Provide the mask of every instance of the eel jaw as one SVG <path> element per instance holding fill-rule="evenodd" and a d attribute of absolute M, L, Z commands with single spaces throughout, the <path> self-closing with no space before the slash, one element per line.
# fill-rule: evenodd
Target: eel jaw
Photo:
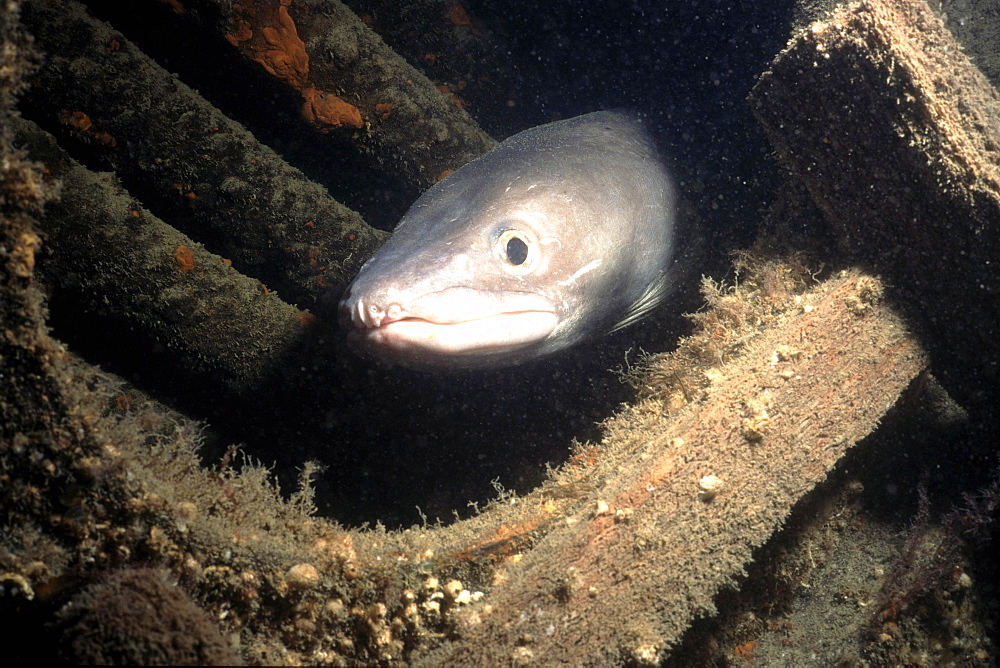
<path fill-rule="evenodd" d="M 368 302 L 362 297 L 348 299 L 341 303 L 341 320 L 349 329 L 349 341 L 379 357 L 389 357 L 405 364 L 407 356 L 443 358 L 482 355 L 494 355 L 542 342 L 557 328 L 560 319 L 550 301 L 536 294 L 513 292 L 501 293 L 477 291 L 466 288 L 451 288 L 415 298 L 405 305 L 397 301 L 383 306 Z"/>
<path fill-rule="evenodd" d="M 456 323 L 437 323 L 418 318 L 406 318 L 385 322 L 380 326 L 361 331 L 355 330 L 365 345 L 401 352 L 412 350 L 440 355 L 463 355 L 493 353 L 520 348 L 543 340 L 557 327 L 558 319 L 554 312 L 532 311 L 499 314 L 486 318 Z"/>

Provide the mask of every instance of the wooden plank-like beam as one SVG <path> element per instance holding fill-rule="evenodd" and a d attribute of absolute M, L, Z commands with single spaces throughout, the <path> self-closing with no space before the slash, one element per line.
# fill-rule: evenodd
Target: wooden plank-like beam
<path fill-rule="evenodd" d="M 737 359 L 715 371 L 703 401 L 693 403 L 669 420 L 648 404 L 637 404 L 607 425 L 602 457 L 583 481 L 597 491 L 552 528 L 508 572 L 487 599 L 494 611 L 444 655 L 450 665 L 490 665 L 530 659 L 551 663 L 607 665 L 621 660 L 653 665 L 678 641 L 693 619 L 713 612 L 713 596 L 738 577 L 754 550 L 780 527 L 795 503 L 825 477 L 847 449 L 869 433 L 927 362 L 923 351 L 891 308 L 880 300 L 882 286 L 869 276 L 848 271 L 801 297 L 801 304 L 773 329 L 752 342 Z M 570 485 L 570 472 L 560 473 Z"/>

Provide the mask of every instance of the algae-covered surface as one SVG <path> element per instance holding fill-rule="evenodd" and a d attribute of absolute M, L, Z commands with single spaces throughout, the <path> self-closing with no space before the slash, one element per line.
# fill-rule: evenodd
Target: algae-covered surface
<path fill-rule="evenodd" d="M 803 10 L 784 52 L 791 8 L 742 15 L 723 3 L 666 17 L 657 2 L 610 14 L 589 3 L 557 3 L 529 12 L 447 1 L 415 2 L 397 17 L 391 2 L 194 1 L 117 3 L 36 0 L 10 4 L 2 17 L 0 232 L 0 612 L 17 662 L 169 664 L 990 665 L 997 657 L 996 519 L 1000 502 L 996 449 L 996 307 L 988 268 L 997 253 L 996 94 L 971 63 L 987 63 L 980 30 L 970 63 L 941 18 L 923 4 L 880 0 Z M 651 320 L 548 361 L 507 370 L 436 375 L 378 366 L 347 351 L 330 305 L 419 190 L 494 144 L 477 120 L 495 135 L 601 107 L 640 106 L 678 178 L 688 211 L 675 295 Z M 742 100 L 764 70 L 750 102 L 786 172 L 781 174 Z M 963 25 L 977 3 L 944 3 L 946 25 Z"/>

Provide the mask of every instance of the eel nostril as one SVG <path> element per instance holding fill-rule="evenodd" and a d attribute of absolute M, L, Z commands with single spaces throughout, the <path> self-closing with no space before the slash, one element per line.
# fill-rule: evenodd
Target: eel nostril
<path fill-rule="evenodd" d="M 367 313 L 366 324 L 371 327 L 377 327 L 381 324 L 382 316 L 382 310 L 376 305 L 372 305 L 367 308 Z"/>

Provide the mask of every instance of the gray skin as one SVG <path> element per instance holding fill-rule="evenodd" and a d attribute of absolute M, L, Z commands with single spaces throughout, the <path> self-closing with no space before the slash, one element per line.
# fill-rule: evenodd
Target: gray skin
<path fill-rule="evenodd" d="M 456 368 L 495 367 L 520 363 L 570 347 L 588 336 L 632 323 L 654 307 L 664 294 L 673 245 L 675 204 L 674 188 L 647 133 L 631 114 L 620 112 L 596 112 L 523 131 L 434 185 L 415 202 L 384 246 L 363 267 L 340 301 L 340 317 L 354 345 L 382 360 L 406 366 Z"/>

